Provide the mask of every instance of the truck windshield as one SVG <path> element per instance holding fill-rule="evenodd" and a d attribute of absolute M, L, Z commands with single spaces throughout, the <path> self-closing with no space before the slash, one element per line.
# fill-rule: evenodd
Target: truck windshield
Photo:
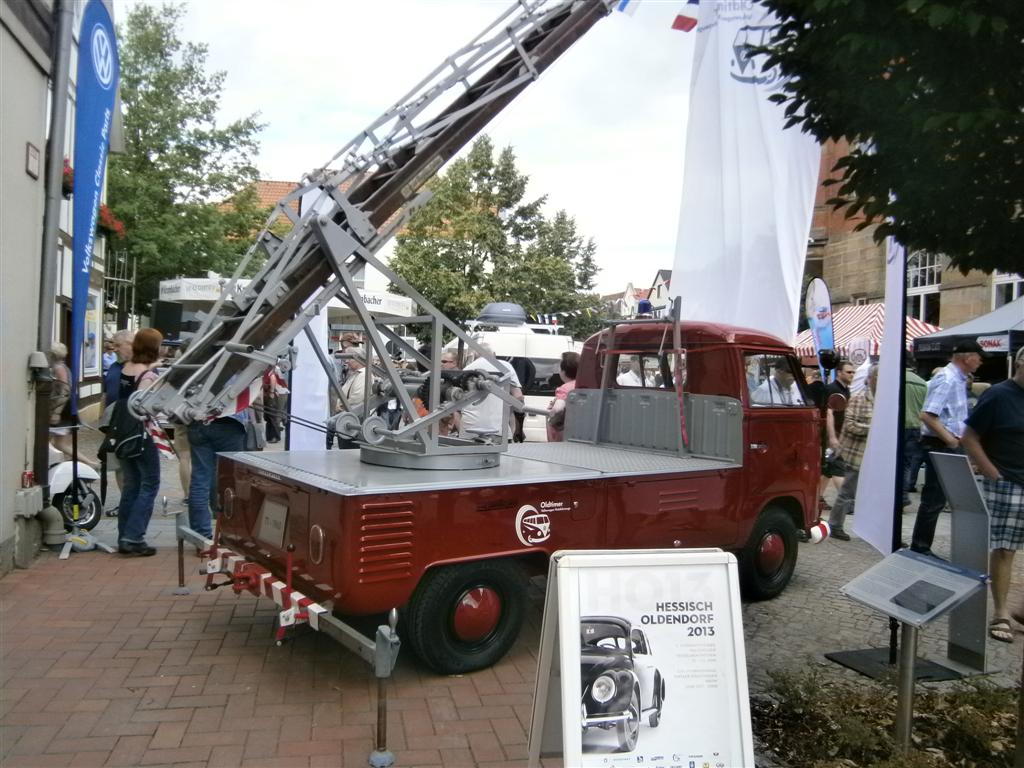
<path fill-rule="evenodd" d="M 797 374 L 799 370 L 788 356 L 765 353 L 746 353 L 745 359 L 746 378 L 750 405 L 754 407 L 785 407 L 804 406 L 806 402 L 802 385 L 802 375 Z"/>

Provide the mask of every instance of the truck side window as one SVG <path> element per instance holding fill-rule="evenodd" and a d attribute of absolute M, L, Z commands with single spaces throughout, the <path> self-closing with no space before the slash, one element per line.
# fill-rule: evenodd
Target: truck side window
<path fill-rule="evenodd" d="M 787 356 L 767 354 L 748 353 L 744 356 L 750 405 L 756 407 L 789 407 L 805 405 L 804 397 L 791 361 Z"/>

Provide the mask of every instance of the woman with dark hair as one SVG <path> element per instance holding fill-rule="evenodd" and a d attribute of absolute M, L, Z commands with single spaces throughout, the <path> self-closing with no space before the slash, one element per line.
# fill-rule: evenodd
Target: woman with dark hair
<path fill-rule="evenodd" d="M 142 452 L 138 456 L 120 459 L 123 477 L 118 515 L 118 549 L 121 554 L 136 556 L 152 556 L 157 551 L 146 543 L 145 534 L 152 514 L 160 483 L 160 460 L 158 450 L 152 439 L 145 435 Z M 118 399 L 127 399 L 136 391 L 148 388 L 157 378 L 156 369 L 160 361 L 160 350 L 163 339 L 162 334 L 155 329 L 142 329 L 136 333 L 132 342 L 132 358 L 122 366 Z"/>
<path fill-rule="evenodd" d="M 555 396 L 548 409 L 547 432 L 547 438 L 549 442 L 559 442 L 564 440 L 565 420 L 565 410 L 569 393 L 575 388 L 580 356 L 575 352 L 564 352 L 561 357 L 559 376 L 564 383 L 556 389 Z"/>

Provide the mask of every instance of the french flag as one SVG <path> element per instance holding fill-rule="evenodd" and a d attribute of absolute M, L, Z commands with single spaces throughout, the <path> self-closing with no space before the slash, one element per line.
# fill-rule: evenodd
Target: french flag
<path fill-rule="evenodd" d="M 680 31 L 689 32 L 697 26 L 698 18 L 699 0 L 687 0 L 687 2 L 676 16 L 672 24 L 672 29 Z"/>
<path fill-rule="evenodd" d="M 634 15 L 639 4 L 640 0 L 618 0 L 615 6 L 615 10 L 626 14 L 630 16 Z"/>

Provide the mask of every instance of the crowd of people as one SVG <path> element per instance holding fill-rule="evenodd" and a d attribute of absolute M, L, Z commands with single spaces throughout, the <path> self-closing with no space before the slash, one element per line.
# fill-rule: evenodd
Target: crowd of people
<path fill-rule="evenodd" d="M 1013 614 L 1008 603 L 1012 563 L 1017 550 L 1024 548 L 1024 348 L 1015 354 L 1013 377 L 993 386 L 980 386 L 972 378 L 983 362 L 983 350 L 975 340 L 957 343 L 950 362 L 934 371 L 927 382 L 910 367 L 904 372 L 903 428 L 904 432 L 903 507 L 909 506 L 923 466 L 924 480 L 909 546 L 912 551 L 936 558 L 932 548 L 938 519 L 948 504 L 932 458 L 933 453 L 966 454 L 981 478 L 980 489 L 990 515 L 989 566 L 993 613 L 988 635 L 1001 642 L 1013 642 L 1011 616 L 1024 624 L 1024 604 Z M 828 511 L 832 538 L 845 542 L 851 538 L 845 527 L 846 518 L 853 513 L 859 475 L 872 420 L 877 382 L 877 363 L 865 367 L 864 385 L 858 386 L 855 367 L 844 359 L 837 367 L 835 381 L 821 390 L 820 405 L 824 413 L 821 505 Z M 824 501 L 825 490 L 841 478 L 835 503 L 830 507 Z"/>
<path fill-rule="evenodd" d="M 484 441 L 503 436 L 518 442 L 524 440 L 522 415 L 513 411 L 507 423 L 503 422 L 505 402 L 493 393 L 445 417 L 438 423 L 441 436 L 456 436 Z M 360 337 L 354 333 L 345 333 L 342 338 L 340 349 L 335 353 L 337 389 L 331 388 L 330 407 L 333 415 L 348 410 L 361 415 L 367 398 L 366 354 Z M 464 354 L 461 369 L 456 349 L 444 348 L 439 355 L 442 378 L 457 371 L 465 373 L 479 372 L 509 377 L 509 394 L 520 402 L 524 401 L 523 386 L 514 362 L 495 357 L 493 362 L 484 355 Z M 574 386 L 580 355 L 575 352 L 566 352 L 561 356 L 558 386 L 548 408 L 546 424 L 549 442 L 563 439 L 565 424 L 565 408 L 568 395 Z M 396 399 L 378 408 L 378 415 L 385 418 L 390 428 L 396 428 L 403 417 Z M 413 400 L 418 416 L 426 415 L 431 383 L 427 381 Z M 359 443 L 328 431 L 327 447 L 354 448 Z M 481 344 L 485 353 L 493 357 L 493 352 L 487 344 Z M 429 348 L 425 347 L 420 351 L 429 355 Z"/>

